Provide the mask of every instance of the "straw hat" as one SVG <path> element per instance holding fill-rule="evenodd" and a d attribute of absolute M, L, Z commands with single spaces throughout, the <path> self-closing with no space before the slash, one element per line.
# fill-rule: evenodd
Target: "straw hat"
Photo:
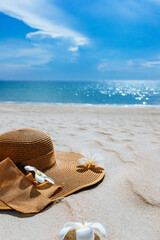
<path fill-rule="evenodd" d="M 84 157 L 78 153 L 69 152 L 55 151 L 51 138 L 45 133 L 41 131 L 32 129 L 20 129 L 18 130 L 10 131 L 0 135 L 0 181 L 6 181 L 7 175 L 11 172 L 5 174 L 2 168 L 9 169 L 13 169 L 11 171 L 15 173 L 15 179 L 19 179 L 19 185 L 24 181 L 25 183 L 24 173 L 26 177 L 26 173 L 24 169 L 24 166 L 28 165 L 36 167 L 39 170 L 44 172 L 50 178 L 54 179 L 57 189 L 61 186 L 61 190 L 57 191 L 54 190 L 54 195 L 49 197 L 50 201 L 54 201 L 59 198 L 64 197 L 83 188 L 93 185 L 99 182 L 103 178 L 105 174 L 105 170 L 93 169 L 86 169 L 78 167 L 78 159 Z M 0 182 L 0 210 L 6 210 L 11 209 L 14 204 L 8 204 L 8 198 L 13 202 L 12 198 L 12 194 L 8 197 L 8 195 L 4 196 L 6 192 L 6 187 L 3 187 L 4 184 Z M 16 181 L 9 179 L 7 183 L 7 190 L 11 182 L 14 186 L 11 188 L 17 187 L 19 192 L 19 186 L 15 185 Z M 5 164 L 1 165 L 7 157 L 11 160 L 7 159 Z M 24 191 L 24 187 L 21 187 L 21 192 L 17 194 L 22 194 L 22 191 Z M 38 208 L 37 212 L 42 209 Z M 14 163 L 17 166 L 13 166 Z M 23 212 L 29 212 L 27 210 Z M 13 179 L 14 174 L 12 174 Z"/>

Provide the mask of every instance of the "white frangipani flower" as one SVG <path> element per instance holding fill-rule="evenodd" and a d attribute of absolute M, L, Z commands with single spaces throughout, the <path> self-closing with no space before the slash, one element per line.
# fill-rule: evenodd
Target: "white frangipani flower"
<path fill-rule="evenodd" d="M 107 235 L 107 234 L 106 230 L 101 223 L 96 222 L 94 223 L 85 222 L 84 224 L 77 222 L 69 222 L 64 225 L 65 226 L 61 230 L 59 234 L 59 240 L 63 240 L 68 232 L 72 230 L 76 230 L 76 239 L 79 240 L 94 240 L 94 234 L 95 230 L 100 232 L 105 238 Z"/>
<path fill-rule="evenodd" d="M 45 180 L 53 184 L 54 184 L 54 180 L 45 175 L 44 173 L 36 169 L 35 167 L 31 166 L 27 165 L 29 166 L 26 166 L 23 168 L 27 171 L 34 171 L 35 173 L 35 178 L 39 183 L 43 183 Z"/>
<path fill-rule="evenodd" d="M 83 165 L 84 165 L 89 168 L 92 166 L 94 167 L 97 166 L 101 166 L 101 168 L 104 168 L 104 163 L 103 159 L 104 160 L 103 156 L 98 153 L 94 153 L 93 156 L 90 152 L 84 151 L 86 152 L 82 152 L 82 155 L 85 157 L 83 157 L 78 160 L 78 164 Z"/>

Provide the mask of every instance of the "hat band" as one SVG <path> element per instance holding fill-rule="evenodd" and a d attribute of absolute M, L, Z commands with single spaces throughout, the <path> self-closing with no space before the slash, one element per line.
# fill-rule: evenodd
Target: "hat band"
<path fill-rule="evenodd" d="M 23 167 L 24 169 L 24 166 L 28 165 L 36 167 L 38 170 L 43 171 L 48 169 L 52 167 L 55 163 L 56 162 L 55 157 L 54 151 L 49 152 L 48 154 L 42 155 L 36 158 L 32 159 L 26 160 L 17 164 L 18 168 L 22 169 Z"/>

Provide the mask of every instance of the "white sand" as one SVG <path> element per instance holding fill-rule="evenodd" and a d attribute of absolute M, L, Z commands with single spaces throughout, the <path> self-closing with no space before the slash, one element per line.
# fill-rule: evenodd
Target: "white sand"
<path fill-rule="evenodd" d="M 11 105 L 0 105 L 0 133 L 10 130 L 21 128 L 37 128 L 44 131 L 50 135 L 54 143 L 56 150 L 81 152 L 81 150 L 85 149 L 97 151 L 104 155 L 105 159 L 106 176 L 102 183 L 95 188 L 74 194 L 57 204 L 48 208 L 37 215 L 27 217 L 13 211 L 0 211 L 0 240 L 50 240 L 57 239 L 58 232 L 67 221 L 98 221 L 105 225 L 108 232 L 108 240 L 160 240 L 160 108 L 132 108 L 110 107 L 100 107 L 56 106 L 33 106 Z"/>

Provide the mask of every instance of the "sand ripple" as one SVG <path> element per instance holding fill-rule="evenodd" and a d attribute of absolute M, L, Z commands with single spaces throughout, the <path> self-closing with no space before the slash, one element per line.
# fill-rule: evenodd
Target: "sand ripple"
<path fill-rule="evenodd" d="M 160 135 L 159 131 L 160 121 L 160 109 L 146 108 L 120 108 L 104 107 L 44 106 L 0 105 L 0 112 L 1 119 L 0 124 L 0 133 L 19 128 L 37 128 L 46 132 L 50 135 L 57 150 L 81 152 L 84 149 L 100 152 L 105 158 L 105 166 L 107 173 L 103 182 L 96 187 L 91 188 L 72 195 L 37 215 L 31 217 L 27 217 L 15 212 L 1 212 L 0 225 L 1 240 L 13 240 L 17 239 L 30 240 L 50 240 L 57 239 L 58 230 L 62 228 L 63 224 L 69 221 L 100 221 L 106 226 L 109 235 L 108 240 L 160 240 Z"/>

